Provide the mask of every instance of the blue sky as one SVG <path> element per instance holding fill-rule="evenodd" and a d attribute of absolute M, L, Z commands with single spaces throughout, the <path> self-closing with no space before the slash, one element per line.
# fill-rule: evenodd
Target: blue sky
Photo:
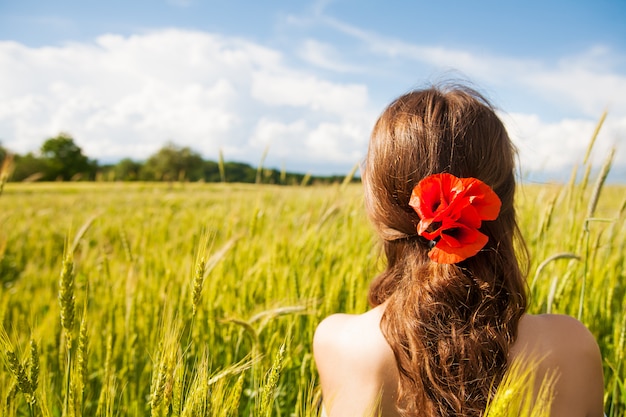
<path fill-rule="evenodd" d="M 530 178 L 566 180 L 573 165 L 580 162 L 596 123 L 604 109 L 609 112 L 593 154 L 599 166 L 611 147 L 617 147 L 611 179 L 626 183 L 626 24 L 626 1 L 528 1 L 523 4 L 499 1 L 466 2 L 329 0 L 325 1 L 203 1 L 199 0 L 107 1 L 0 1 L 0 142 L 16 152 L 36 151 L 44 140 L 62 131 L 70 133 L 88 156 L 107 163 L 125 157 L 144 159 L 168 141 L 193 148 L 209 159 L 216 159 L 221 148 L 226 158 L 257 164 L 267 148 L 266 165 L 319 174 L 346 173 L 366 152 L 368 134 L 377 116 L 388 102 L 407 90 L 450 78 L 469 80 L 495 103 L 520 151 L 522 169 Z"/>

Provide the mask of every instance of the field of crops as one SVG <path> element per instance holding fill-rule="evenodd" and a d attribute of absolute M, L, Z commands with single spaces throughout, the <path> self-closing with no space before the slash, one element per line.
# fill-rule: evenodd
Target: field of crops
<path fill-rule="evenodd" d="M 336 312 L 364 312 L 367 308 L 366 295 L 369 281 L 381 267 L 377 242 L 363 210 L 361 189 L 359 185 L 294 187 L 255 185 L 179 183 L 81 183 L 25 184 L 7 183 L 0 198 L 0 320 L 0 416 L 311 416 L 317 414 L 317 379 L 310 346 L 314 329 L 323 316 Z M 623 364 L 626 334 L 625 242 L 626 187 L 596 184 L 593 178 L 573 186 L 524 185 L 518 194 L 520 223 L 532 256 L 528 278 L 532 294 L 531 312 L 566 313 L 580 318 L 597 337 L 604 357 L 606 414 L 610 417 L 626 416 L 626 370 Z"/>

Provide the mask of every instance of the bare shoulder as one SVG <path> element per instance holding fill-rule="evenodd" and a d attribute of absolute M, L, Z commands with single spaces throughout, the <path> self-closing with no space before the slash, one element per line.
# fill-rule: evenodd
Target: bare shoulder
<path fill-rule="evenodd" d="M 368 415 L 377 403 L 392 402 L 395 390 L 389 389 L 385 390 L 385 386 L 395 386 L 397 379 L 394 356 L 379 327 L 382 309 L 374 309 L 364 314 L 358 315 L 336 314 L 328 317 L 319 324 L 314 335 L 313 345 L 314 355 L 320 378 L 325 403 L 329 416 L 342 415 Z"/>
<path fill-rule="evenodd" d="M 362 315 L 334 314 L 324 319 L 318 326 L 315 333 L 313 342 L 314 354 L 318 366 L 328 363 L 336 365 L 335 362 L 341 362 L 342 366 L 352 367 L 351 371 L 356 372 L 362 371 L 370 373 L 378 367 L 384 367 L 386 361 L 389 357 L 391 350 L 383 337 L 379 327 L 381 313 L 374 309 Z M 362 361 L 363 357 L 369 360 Z"/>
<path fill-rule="evenodd" d="M 522 318 L 519 327 L 518 338 L 511 350 L 512 355 L 536 355 L 541 361 L 540 369 L 541 373 L 555 372 L 557 376 L 556 393 L 552 416 L 576 415 L 594 417 L 603 415 L 603 379 L 602 360 L 599 347 L 593 335 L 584 324 L 572 317 L 564 315 L 544 314 L 542 315 L 527 315 Z"/>
<path fill-rule="evenodd" d="M 525 315 L 520 322 L 518 340 L 514 349 L 519 350 L 539 350 L 547 356 L 554 356 L 554 359 L 565 358 L 569 356 L 599 357 L 599 347 L 593 335 L 584 324 L 572 317 L 566 315 L 550 314 L 542 314 L 540 315 Z"/>

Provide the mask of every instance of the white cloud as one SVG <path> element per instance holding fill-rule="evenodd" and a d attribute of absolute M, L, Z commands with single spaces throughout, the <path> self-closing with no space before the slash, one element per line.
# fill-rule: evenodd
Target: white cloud
<path fill-rule="evenodd" d="M 252 97 L 263 103 L 274 106 L 283 106 L 304 107 L 317 112 L 323 112 L 335 115 L 342 115 L 357 112 L 363 112 L 368 104 L 367 88 L 362 85 L 351 84 L 341 85 L 309 75 L 291 71 L 278 73 L 258 72 L 254 73 L 252 79 Z"/>
<path fill-rule="evenodd" d="M 131 36 L 103 35 L 91 43 L 71 43 L 61 47 L 31 48 L 12 42 L 0 42 L 0 114 L 0 137 L 4 145 L 20 153 L 36 150 L 46 138 L 63 131 L 71 133 L 87 155 L 105 160 L 124 157 L 145 158 L 169 140 L 199 150 L 205 157 L 216 159 L 220 148 L 225 149 L 227 159 L 241 159 L 256 164 L 264 147 L 258 144 L 272 142 L 270 152 L 287 158 L 288 169 L 307 169 L 307 162 L 320 168 L 331 154 L 330 162 L 344 161 L 346 170 L 355 162 L 350 159 L 363 149 L 368 130 L 363 127 L 373 114 L 365 85 L 336 83 L 286 65 L 280 52 L 245 40 L 206 33 L 171 29 Z M 333 140 L 343 140 L 347 145 L 335 146 L 330 154 L 318 151 L 322 136 L 329 147 Z M 359 126 L 364 139 L 344 141 L 350 126 Z M 324 123 L 338 126 L 335 131 L 322 135 Z"/>
<path fill-rule="evenodd" d="M 561 105 L 572 107 L 590 117 L 597 117 L 607 106 L 620 114 L 626 114 L 626 75 L 615 71 L 617 64 L 626 58 L 617 56 L 615 52 L 605 46 L 597 45 L 573 55 L 557 58 L 552 62 L 541 61 L 533 58 L 515 58 L 508 56 L 498 56 L 484 52 L 474 52 L 439 46 L 410 43 L 394 38 L 387 37 L 355 27 L 335 19 L 326 17 L 322 19 L 325 24 L 361 42 L 375 54 L 402 61 L 419 62 L 440 70 L 457 70 L 475 80 L 498 87 L 516 86 L 520 89 L 531 90 L 537 96 Z"/>
<path fill-rule="evenodd" d="M 302 120 L 290 123 L 285 123 L 264 118 L 260 120 L 255 129 L 251 142 L 258 149 L 268 149 L 271 154 L 281 160 L 292 158 L 303 160 L 311 159 L 350 167 L 363 158 L 367 147 L 368 133 L 361 124 L 348 122 L 333 123 L 329 122 L 322 122 L 315 125 Z"/>
<path fill-rule="evenodd" d="M 606 46 L 598 45 L 570 56 L 556 58 L 549 62 L 536 59 L 493 55 L 483 52 L 474 52 L 445 47 L 411 43 L 377 34 L 323 15 L 318 21 L 355 39 L 377 56 L 397 61 L 395 65 L 411 69 L 418 63 L 429 66 L 432 71 L 443 73 L 450 70 L 456 71 L 483 85 L 502 90 L 507 89 L 511 95 L 507 102 L 520 104 L 526 100 L 522 107 L 534 107 L 526 102 L 529 96 L 542 103 L 537 105 L 550 113 L 549 122 L 536 113 L 513 113 L 504 116 L 512 137 L 519 146 L 522 168 L 528 171 L 545 171 L 560 179 L 566 179 L 573 165 L 581 161 L 600 115 L 607 109 L 609 115 L 594 146 L 595 164 L 601 163 L 613 146 L 617 149 L 614 162 L 618 181 L 626 181 L 626 74 L 615 70 L 626 57 L 620 56 Z M 516 95 L 527 96 L 523 99 L 516 99 Z"/>
<path fill-rule="evenodd" d="M 332 161 L 355 164 L 365 156 L 365 150 L 367 146 L 367 132 L 363 131 L 362 126 L 346 123 L 342 124 L 330 123 L 321 123 L 309 136 L 307 140 L 307 144 L 315 156 L 321 157 L 325 157 Z"/>
<path fill-rule="evenodd" d="M 524 82 L 530 87 L 544 95 L 549 95 L 551 100 L 565 106 L 574 106 L 587 116 L 598 116 L 605 109 L 620 114 L 626 114 L 626 76 L 602 71 L 597 71 L 584 65 L 574 66 L 569 64 L 566 58 L 554 69 L 530 73 L 523 78 Z"/>
<path fill-rule="evenodd" d="M 269 119 L 264 117 L 260 119 L 254 130 L 251 142 L 252 146 L 258 149 L 269 149 L 272 155 L 278 156 L 280 158 L 287 158 L 291 156 L 301 157 L 306 154 L 306 149 L 302 146 L 294 148 L 293 144 L 298 143 L 302 144 L 304 139 L 308 134 L 310 129 L 305 120 L 300 120 L 289 123 Z"/>
<path fill-rule="evenodd" d="M 108 160 L 124 157 L 145 158 L 169 140 L 198 150 L 207 158 L 216 159 L 220 148 L 227 158 L 257 164 L 265 148 L 269 146 L 267 164 L 286 165 L 287 169 L 320 173 L 346 172 L 365 154 L 370 127 L 386 102 L 373 103 L 368 82 L 386 84 L 389 77 L 380 68 L 352 64 L 349 52 L 311 38 L 294 43 L 304 47 L 293 53 L 313 66 L 304 69 L 291 65 L 293 55 L 243 39 L 201 32 L 169 29 L 124 37 L 112 34 L 100 36 L 92 43 L 70 43 L 57 47 L 31 48 L 12 41 L 0 41 L 0 139 L 4 145 L 20 153 L 37 150 L 43 140 L 62 131 L 71 133 L 89 157 Z M 538 111 L 512 111 L 503 117 L 520 151 L 524 169 L 560 172 L 565 179 L 572 164 L 581 160 L 600 113 L 608 107 L 609 115 L 599 137 L 594 155 L 601 160 L 613 144 L 618 147 L 615 163 L 626 173 L 626 76 L 613 70 L 615 60 L 607 49 L 595 48 L 575 56 L 560 58 L 553 63 L 478 54 L 441 47 L 413 44 L 386 38 L 322 17 L 324 21 L 368 46 L 370 62 L 384 62 L 380 56 L 400 62 L 393 69 L 410 79 L 421 64 L 440 69 L 454 67 L 478 81 L 551 100 L 555 107 L 575 107 L 575 117 L 556 110 L 549 120 Z M 344 76 L 350 73 L 351 81 L 338 81 L 319 68 Z"/>
<path fill-rule="evenodd" d="M 544 122 L 536 115 L 511 113 L 500 115 L 506 126 L 510 136 L 518 148 L 522 172 L 544 173 L 548 177 L 561 180 L 566 180 L 570 171 L 577 165 L 581 165 L 599 120 L 564 119 L 554 123 Z M 618 175 L 623 175 L 626 164 L 626 141 L 624 135 L 626 131 L 626 117 L 616 118 L 609 115 L 602 126 L 591 153 L 591 161 L 594 167 L 599 167 L 607 156 L 612 148 L 616 148 L 616 153 L 614 161 Z M 626 178 L 615 178 L 623 182 Z"/>
<path fill-rule="evenodd" d="M 299 56 L 308 63 L 321 68 L 341 73 L 360 73 L 364 71 L 363 68 L 357 66 L 342 62 L 340 55 L 333 46 L 311 39 L 306 39 L 301 45 L 299 49 Z"/>

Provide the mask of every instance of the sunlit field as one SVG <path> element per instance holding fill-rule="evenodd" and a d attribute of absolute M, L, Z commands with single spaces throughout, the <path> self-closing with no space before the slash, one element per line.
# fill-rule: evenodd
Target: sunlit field
<path fill-rule="evenodd" d="M 314 329 L 322 318 L 334 312 L 360 313 L 367 309 L 367 284 L 382 266 L 375 236 L 364 212 L 360 185 L 292 186 L 182 183 L 65 183 L 29 184 L 7 183 L 0 197 L 0 318 L 3 328 L 0 340 L 0 416 L 317 416 L 319 395 L 311 344 Z M 625 244 L 626 186 L 605 185 L 593 176 L 574 185 L 525 185 L 519 188 L 518 201 L 520 223 L 531 257 L 528 275 L 532 312 L 564 313 L 580 318 L 596 336 L 604 358 L 606 414 L 610 417 L 626 415 L 626 370 L 623 364 L 626 334 Z"/>

